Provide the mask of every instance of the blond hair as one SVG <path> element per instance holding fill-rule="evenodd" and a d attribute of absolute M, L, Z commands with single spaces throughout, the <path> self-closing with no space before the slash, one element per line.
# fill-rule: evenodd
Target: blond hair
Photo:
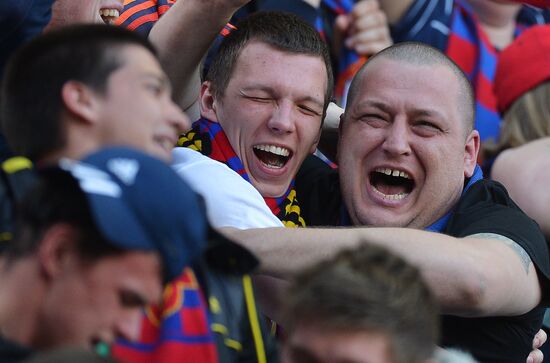
<path fill-rule="evenodd" d="M 550 136 L 550 82 L 546 82 L 520 96 L 504 114 L 503 121 L 498 142 L 491 140 L 484 145 L 485 158 L 490 158 L 495 156 L 503 150 L 520 146 L 528 142 L 544 137 Z"/>

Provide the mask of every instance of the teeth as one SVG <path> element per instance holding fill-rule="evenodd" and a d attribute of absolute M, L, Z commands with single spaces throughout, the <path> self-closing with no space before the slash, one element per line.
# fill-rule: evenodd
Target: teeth
<path fill-rule="evenodd" d="M 373 190 L 380 195 L 385 199 L 392 200 L 401 200 L 405 198 L 408 194 L 409 193 L 402 193 L 390 195 L 387 195 L 381 192 L 376 188 L 374 186 Z"/>
<path fill-rule="evenodd" d="M 107 17 L 111 17 L 118 18 L 120 14 L 119 15 L 119 10 L 115 9 L 100 9 L 99 12 L 101 16 Z"/>
<path fill-rule="evenodd" d="M 405 172 L 394 169 L 386 168 L 378 168 L 374 170 L 377 172 L 382 173 L 386 175 L 390 175 L 396 177 L 400 177 L 408 179 L 411 179 L 410 175 L 409 175 Z"/>
<path fill-rule="evenodd" d="M 263 165 L 271 169 L 279 169 L 283 166 L 276 164 L 278 165 L 267 164 L 262 162 Z"/>
<path fill-rule="evenodd" d="M 290 155 L 290 151 L 288 149 L 271 145 L 257 145 L 253 148 L 267 152 L 269 152 L 277 155 L 286 157 Z"/>
<path fill-rule="evenodd" d="M 168 150 L 172 149 L 173 147 L 172 142 L 171 144 L 170 140 L 164 140 L 162 143 L 163 147 L 167 149 Z"/>

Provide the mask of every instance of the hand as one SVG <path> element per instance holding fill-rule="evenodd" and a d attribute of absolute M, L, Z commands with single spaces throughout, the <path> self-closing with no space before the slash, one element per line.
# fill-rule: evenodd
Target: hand
<path fill-rule="evenodd" d="M 350 14 L 342 15 L 338 16 L 335 21 L 335 39 L 338 44 L 344 37 L 346 47 L 353 49 L 361 55 L 372 55 L 393 44 L 389 31 L 389 27 L 385 13 L 380 9 L 378 0 L 360 0 L 354 7 Z"/>
<path fill-rule="evenodd" d="M 249 3 L 252 0 L 196 0 L 198 4 L 211 8 L 216 9 L 220 8 L 224 9 L 225 8 L 229 8 L 235 10 L 236 10 L 245 5 Z M 178 0 L 181 1 L 183 0 Z"/>
<path fill-rule="evenodd" d="M 541 350 L 540 349 L 547 339 L 547 335 L 545 331 L 541 329 L 541 330 L 538 331 L 533 340 L 533 350 L 532 350 L 527 358 L 526 362 L 529 363 L 542 363 L 543 361 L 544 356 Z"/>

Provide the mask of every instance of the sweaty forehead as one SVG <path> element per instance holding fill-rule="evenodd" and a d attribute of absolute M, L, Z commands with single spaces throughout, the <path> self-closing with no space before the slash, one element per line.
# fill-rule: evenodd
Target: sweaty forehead
<path fill-rule="evenodd" d="M 355 102 L 360 101 L 365 95 L 365 84 L 377 81 L 383 86 L 396 89 L 409 89 L 420 94 L 428 94 L 432 92 L 434 96 L 442 99 L 446 98 L 450 100 L 448 108 L 451 113 L 456 114 L 457 121 L 465 125 L 467 131 L 471 130 L 473 122 L 473 96 L 469 82 L 458 68 L 454 67 L 441 60 L 429 58 L 425 59 L 401 59 L 385 55 L 380 55 L 370 61 L 360 70 L 350 88 L 348 96 L 348 106 L 353 106 Z M 369 93 L 378 93 L 371 86 Z"/>
<path fill-rule="evenodd" d="M 262 42 L 253 40 L 248 43 L 241 52 L 238 58 L 229 82 L 241 86 L 248 85 L 263 88 L 267 87 L 284 91 L 300 93 L 316 99 L 323 105 L 324 97 L 327 87 L 327 79 L 325 65 L 320 57 L 313 55 L 280 50 Z"/>
<path fill-rule="evenodd" d="M 451 70 L 439 64 L 431 65 L 417 64 L 396 60 L 383 58 L 374 60 L 358 74 L 350 90 L 347 111 L 352 111 L 359 106 L 364 104 L 368 101 L 373 102 L 382 102 L 395 107 L 401 106 L 413 109 L 438 109 L 440 113 L 448 114 L 450 116 L 457 117 L 459 113 L 459 86 L 456 77 Z"/>

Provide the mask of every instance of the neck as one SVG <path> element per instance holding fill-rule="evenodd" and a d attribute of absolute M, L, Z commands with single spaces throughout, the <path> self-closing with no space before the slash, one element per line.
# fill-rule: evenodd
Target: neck
<path fill-rule="evenodd" d="M 81 159 L 88 154 L 97 150 L 103 146 L 98 140 L 99 138 L 91 127 L 86 124 L 73 123 L 67 125 L 65 139 L 66 141 L 64 146 L 45 155 L 39 161 L 41 165 L 48 164 L 55 164 L 62 158 L 67 158 L 77 160 Z"/>
<path fill-rule="evenodd" d="M 468 0 L 474 11 L 480 23 L 480 25 L 487 35 L 492 45 L 500 49 L 504 48 L 512 42 L 516 25 L 516 17 L 521 9 L 521 5 L 516 3 L 503 3 L 492 0 Z"/>
<path fill-rule="evenodd" d="M 38 274 L 35 262 L 34 264 L 31 256 L 14 262 L 8 267 L 4 259 L 1 263 L 0 286 L 0 335 L 12 341 L 24 346 L 32 346 L 32 342 L 36 323 L 42 301 L 43 293 L 45 289 Z"/>

